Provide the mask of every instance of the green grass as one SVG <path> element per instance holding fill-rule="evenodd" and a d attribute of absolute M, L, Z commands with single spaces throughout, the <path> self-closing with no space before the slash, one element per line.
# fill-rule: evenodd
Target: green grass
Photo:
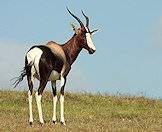
<path fill-rule="evenodd" d="M 82 131 L 119 131 L 123 132 L 128 131 L 162 131 L 162 100 L 157 100 L 149 99 L 142 97 L 117 96 L 99 95 L 86 94 L 74 93 L 65 93 L 65 114 L 66 126 L 62 126 L 59 122 L 60 112 L 59 100 L 57 106 L 57 114 L 58 122 L 55 126 L 51 121 L 52 117 L 52 94 L 49 92 L 44 92 L 42 100 L 43 114 L 45 122 L 44 126 L 40 127 L 38 120 L 38 116 L 35 98 L 33 98 L 33 106 L 34 122 L 33 127 L 29 126 L 28 119 L 28 107 L 27 92 L 2 91 L 0 91 L 0 131 L 45 131 L 75 131 L 73 132 Z"/>

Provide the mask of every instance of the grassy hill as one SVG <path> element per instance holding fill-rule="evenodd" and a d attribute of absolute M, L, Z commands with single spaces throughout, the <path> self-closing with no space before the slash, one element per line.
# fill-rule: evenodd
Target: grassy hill
<path fill-rule="evenodd" d="M 28 107 L 27 92 L 0 91 L 0 131 L 61 131 L 75 131 L 73 132 L 82 131 L 121 131 L 125 132 L 126 131 L 162 131 L 162 100 L 157 100 L 147 99 L 143 97 L 114 96 L 102 95 L 83 94 L 75 93 L 65 93 L 65 117 L 67 126 L 62 126 L 59 122 L 55 125 L 51 122 L 52 114 L 52 95 L 49 91 L 44 93 L 42 102 L 44 121 L 45 119 L 45 125 L 41 127 L 38 122 L 38 114 L 35 99 L 34 97 L 33 105 L 34 123 L 32 127 L 28 125 Z M 58 100 L 57 114 L 58 121 L 60 116 L 59 106 L 59 102 Z"/>

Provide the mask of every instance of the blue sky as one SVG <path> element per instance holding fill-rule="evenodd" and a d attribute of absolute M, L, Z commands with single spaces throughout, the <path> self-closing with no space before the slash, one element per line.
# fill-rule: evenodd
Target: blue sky
<path fill-rule="evenodd" d="M 7 88 L 12 89 L 10 79 L 18 75 L 24 64 L 24 56 L 26 52 L 32 45 L 39 44 L 46 44 L 48 41 L 53 40 L 59 43 L 65 43 L 74 34 L 70 26 L 70 22 L 78 24 L 68 13 L 66 10 L 66 6 L 84 21 L 84 17 L 80 14 L 82 9 L 90 18 L 90 24 L 92 29 L 99 28 L 99 32 L 93 36 L 93 41 L 97 49 L 96 55 L 89 55 L 84 49 L 81 53 L 73 66 L 69 76 L 65 91 L 90 92 L 99 92 L 103 93 L 114 94 L 118 92 L 124 94 L 137 95 L 141 95 L 158 98 L 162 98 L 162 7 L 162 1 L 160 0 L 152 1 L 154 0 L 135 0 L 137 1 L 129 0 L 106 0 L 93 2 L 84 0 L 78 1 L 70 0 L 72 1 L 34 0 L 23 1 L 19 0 L 14 0 L 10 1 L 0 1 L 0 58 L 1 62 L 0 75 L 0 85 L 1 89 Z M 26 80 L 16 89 L 27 89 Z M 50 89 L 49 84 L 47 89 Z"/>

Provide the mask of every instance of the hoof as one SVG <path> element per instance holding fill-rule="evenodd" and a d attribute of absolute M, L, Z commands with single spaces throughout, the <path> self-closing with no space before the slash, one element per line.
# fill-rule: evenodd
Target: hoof
<path fill-rule="evenodd" d="M 65 122 L 61 122 L 61 125 L 66 126 L 66 123 Z"/>
<path fill-rule="evenodd" d="M 30 126 L 34 125 L 33 124 L 33 122 L 29 122 Z"/>
<path fill-rule="evenodd" d="M 55 121 L 53 121 L 53 124 L 57 124 L 57 122 Z"/>
<path fill-rule="evenodd" d="M 44 124 L 45 123 L 41 123 L 40 121 L 40 126 L 43 126 Z"/>

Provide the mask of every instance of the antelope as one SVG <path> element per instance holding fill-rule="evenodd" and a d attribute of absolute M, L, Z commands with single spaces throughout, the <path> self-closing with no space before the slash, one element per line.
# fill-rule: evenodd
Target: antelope
<path fill-rule="evenodd" d="M 58 99 L 57 95 L 56 86 L 56 81 L 60 79 L 60 84 L 61 88 L 60 93 L 60 121 L 62 125 L 67 125 L 65 124 L 64 113 L 64 90 L 68 74 L 71 69 L 71 67 L 74 62 L 77 58 L 82 49 L 86 49 L 89 53 L 89 54 L 93 54 L 96 50 L 91 38 L 92 34 L 97 30 L 90 31 L 89 26 L 89 18 L 85 15 L 83 11 L 82 12 L 82 13 L 86 20 L 86 25 L 84 25 L 82 21 L 67 8 L 67 10 L 70 15 L 77 20 L 81 27 L 77 28 L 72 24 L 72 27 L 75 32 L 71 39 L 66 42 L 66 43 L 62 45 L 52 41 L 49 42 L 45 45 L 36 45 L 30 48 L 28 52 L 26 53 L 25 58 L 25 65 L 20 76 L 16 79 L 15 83 L 15 87 L 22 81 L 25 76 L 27 76 L 27 80 L 29 89 L 28 91 L 29 113 L 29 122 L 31 126 L 33 123 L 32 102 L 33 87 L 35 78 L 39 80 L 40 81 L 38 91 L 36 91 L 35 95 L 38 111 L 40 124 L 43 125 L 44 123 L 42 112 L 41 100 L 43 92 L 48 81 L 51 81 L 52 90 L 53 94 L 53 115 L 52 120 L 55 125 L 56 121 L 56 104 Z"/>

